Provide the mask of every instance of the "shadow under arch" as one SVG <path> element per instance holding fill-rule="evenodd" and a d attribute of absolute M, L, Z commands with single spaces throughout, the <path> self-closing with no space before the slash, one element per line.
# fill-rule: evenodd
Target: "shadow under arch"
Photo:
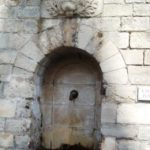
<path fill-rule="evenodd" d="M 35 105 L 39 105 L 39 113 L 34 116 L 36 122 L 39 126 L 38 130 L 35 131 L 40 138 L 39 144 L 48 149 L 55 149 L 60 147 L 64 144 L 71 145 L 75 145 L 80 143 L 83 146 L 87 148 L 98 149 L 98 145 L 100 136 L 100 105 L 101 103 L 100 92 L 102 77 L 102 72 L 99 66 L 99 64 L 93 56 L 85 51 L 77 48 L 69 47 L 59 47 L 45 57 L 39 64 L 40 64 L 36 70 L 35 80 L 36 92 L 35 90 L 37 100 Z M 69 84 L 69 89 L 77 89 L 79 93 L 79 98 L 77 98 L 77 102 L 71 102 L 67 99 L 71 90 L 67 91 Z M 60 133 L 65 134 L 62 136 L 67 138 L 63 140 Z M 60 105 L 60 107 L 56 109 L 56 105 Z M 75 118 L 73 122 L 71 122 L 72 118 Z M 58 138 L 56 143 L 55 136 Z M 59 99 L 61 95 L 64 98 Z M 59 90 L 64 90 L 64 93 L 60 93 L 63 92 Z M 82 138 L 77 139 L 80 135 Z M 57 87 L 58 85 L 58 89 L 53 87 Z M 71 113 L 73 115 L 67 115 Z M 64 121 L 65 118 L 68 121 Z M 74 135 L 70 134 L 74 132 Z M 56 116 L 59 114 L 61 116 Z M 74 128 L 77 132 L 73 130 Z M 64 115 L 63 117 L 62 112 Z M 58 126 L 59 128 L 55 127 Z M 56 98 L 53 97 L 56 96 Z"/>

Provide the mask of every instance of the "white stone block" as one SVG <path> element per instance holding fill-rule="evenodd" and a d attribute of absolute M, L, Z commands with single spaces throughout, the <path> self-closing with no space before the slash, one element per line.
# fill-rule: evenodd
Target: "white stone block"
<path fill-rule="evenodd" d="M 150 104 L 122 104 L 118 106 L 117 115 L 117 123 L 132 124 L 150 124 Z"/>
<path fill-rule="evenodd" d="M 110 4 L 106 5 L 105 3 L 103 13 L 102 15 L 105 16 L 132 16 L 132 11 L 133 13 L 132 7 L 133 6 L 129 4 L 125 5 L 114 4 Z"/>
<path fill-rule="evenodd" d="M 104 73 L 104 80 L 108 83 L 113 83 L 122 84 L 126 84 L 128 82 L 128 78 L 127 71 L 126 69 L 121 69 L 119 70 L 113 71 L 108 73 Z"/>
<path fill-rule="evenodd" d="M 105 41 L 100 49 L 101 50 L 96 51 L 94 55 L 96 59 L 100 62 L 102 62 L 116 54 L 117 54 L 119 50 L 118 49 L 111 41 L 106 42 L 108 41 Z"/>
<path fill-rule="evenodd" d="M 121 52 L 123 55 L 123 57 L 127 65 L 128 64 L 130 65 L 133 64 L 131 65 L 136 64 L 143 64 L 143 51 L 136 50 L 130 51 L 132 50 L 122 50 Z"/>
<path fill-rule="evenodd" d="M 149 76 L 150 72 L 150 67 L 148 66 L 130 66 L 128 67 L 129 79 L 132 84 L 143 84 L 148 85 L 150 84 L 150 80 Z"/>
<path fill-rule="evenodd" d="M 134 4 L 133 7 L 133 11 L 134 9 L 133 14 L 135 16 L 150 16 L 150 4 Z"/>
<path fill-rule="evenodd" d="M 121 30 L 126 31 L 145 31 L 149 29 L 150 25 L 149 18 L 147 17 L 123 17 L 122 19 L 122 23 Z"/>
<path fill-rule="evenodd" d="M 106 94 L 108 101 L 111 100 L 117 101 L 120 102 L 132 102 L 137 100 L 137 90 L 136 86 L 126 85 L 111 85 L 107 87 L 106 90 Z"/>
<path fill-rule="evenodd" d="M 113 42 L 116 46 L 116 47 L 121 48 L 127 48 L 129 45 L 129 33 L 125 32 L 105 32 L 104 35 L 104 40 L 108 42 L 109 41 Z"/>
<path fill-rule="evenodd" d="M 123 68 L 127 67 L 126 66 L 121 54 L 119 53 L 109 58 L 101 63 L 100 64 L 102 71 L 103 72 L 109 72 Z"/>
<path fill-rule="evenodd" d="M 145 3 L 145 0 L 125 0 L 126 3 Z"/>
<path fill-rule="evenodd" d="M 150 51 L 145 51 L 145 55 L 144 64 L 146 65 L 150 65 Z"/>
<path fill-rule="evenodd" d="M 141 140 L 145 140 L 149 141 L 150 139 L 150 133 L 149 135 L 150 131 L 150 127 L 148 126 L 143 126 L 139 127 L 139 129 L 138 138 Z"/>
<path fill-rule="evenodd" d="M 116 119 L 117 115 L 116 117 L 117 113 L 117 105 L 114 103 L 103 103 L 102 106 L 101 116 L 101 120 L 102 124 L 105 123 L 115 123 L 116 121 Z"/>
<path fill-rule="evenodd" d="M 131 33 L 131 35 L 130 44 L 131 48 L 150 48 L 150 34 L 145 32 L 134 32 L 136 33 Z"/>

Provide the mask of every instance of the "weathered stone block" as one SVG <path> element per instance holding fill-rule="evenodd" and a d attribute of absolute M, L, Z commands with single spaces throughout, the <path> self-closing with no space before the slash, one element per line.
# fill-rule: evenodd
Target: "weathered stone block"
<path fill-rule="evenodd" d="M 16 107 L 16 103 L 14 101 L 4 100 L 0 100 L 0 117 L 2 117 L 11 118 L 15 116 Z"/>
<path fill-rule="evenodd" d="M 143 84 L 148 85 L 150 84 L 150 80 L 149 76 L 150 72 L 150 67 L 148 66 L 130 66 L 128 67 L 129 79 L 132 84 Z"/>
<path fill-rule="evenodd" d="M 125 32 L 105 32 L 104 35 L 104 40 L 108 42 L 109 41 L 113 42 L 114 44 L 114 46 L 115 44 L 117 48 L 127 48 L 129 45 L 129 33 Z"/>
<path fill-rule="evenodd" d="M 29 42 L 23 47 L 21 51 L 22 53 L 36 62 L 37 62 L 41 61 L 44 56 L 44 55 L 41 51 L 37 46 L 36 43 L 35 43 L 32 41 Z"/>
<path fill-rule="evenodd" d="M 29 130 L 31 126 L 31 120 L 29 119 L 18 119 L 20 120 L 14 119 L 10 119 L 6 120 L 6 131 L 8 131 L 14 133 L 20 133 L 29 131 Z"/>
<path fill-rule="evenodd" d="M 103 72 L 110 72 L 114 70 L 118 70 L 122 68 L 125 68 L 126 66 L 124 61 L 121 55 L 120 54 L 120 53 L 117 54 L 109 58 L 101 63 L 100 64 L 102 71 Z"/>
<path fill-rule="evenodd" d="M 137 126 L 129 125 L 112 124 L 111 124 L 107 125 L 102 125 L 101 131 L 104 136 L 112 137 L 123 138 L 128 138 L 132 139 L 131 138 L 133 139 L 137 137 L 139 131 Z"/>
<path fill-rule="evenodd" d="M 123 17 L 122 19 L 122 23 L 121 30 L 126 31 L 144 31 L 148 30 L 150 25 L 149 18 L 147 17 Z"/>
<path fill-rule="evenodd" d="M 96 51 L 94 54 L 95 58 L 100 62 L 102 62 L 111 57 L 117 54 L 119 50 L 118 49 L 111 41 L 106 42 L 108 41 L 105 41 L 102 46 L 100 50 Z"/>
<path fill-rule="evenodd" d="M 132 65 L 137 64 L 143 64 L 143 51 L 136 50 L 130 51 L 132 50 L 122 50 L 121 52 L 123 55 L 123 57 L 126 63 L 127 64 L 131 65 L 132 63 Z"/>
<path fill-rule="evenodd" d="M 149 33 L 145 32 L 134 32 L 136 33 L 131 33 L 131 35 L 130 44 L 131 48 L 150 48 L 150 38 L 148 37 L 150 37 Z"/>
<path fill-rule="evenodd" d="M 15 64 L 15 66 L 26 70 L 30 72 L 34 72 L 36 67 L 37 67 L 37 62 L 36 62 L 33 60 L 21 54 L 20 53 L 17 57 Z"/>
<path fill-rule="evenodd" d="M 150 124 L 150 117 L 149 119 L 150 111 L 150 105 L 148 104 L 122 104 L 118 106 L 117 115 L 118 113 L 117 118 L 117 123 L 133 124 Z"/>
<path fill-rule="evenodd" d="M 104 3 L 107 4 L 123 4 L 125 2 L 122 0 L 104 0 Z"/>
<path fill-rule="evenodd" d="M 138 138 L 141 140 L 145 140 L 149 141 L 150 139 L 150 133 L 149 135 L 150 131 L 150 127 L 148 126 L 143 126 L 139 127 L 139 129 Z"/>
<path fill-rule="evenodd" d="M 114 103 L 102 103 L 101 119 L 102 124 L 105 123 L 115 123 L 116 122 L 117 114 L 117 105 Z"/>
<path fill-rule="evenodd" d="M 102 142 L 101 147 L 102 150 L 116 150 L 116 139 L 111 137 L 107 137 L 105 138 L 104 139 Z"/>
<path fill-rule="evenodd" d="M 21 148 L 28 149 L 28 147 L 30 143 L 30 139 L 29 135 L 26 135 L 22 136 L 16 136 L 15 139 L 17 147 Z"/>
<path fill-rule="evenodd" d="M 134 4 L 133 8 L 134 12 L 133 15 L 136 16 L 150 16 L 150 12 L 149 14 L 150 10 L 150 4 Z"/>
<path fill-rule="evenodd" d="M 14 142 L 13 135 L 8 133 L 0 133 L 0 146 L 3 147 L 10 148 L 8 147 L 13 147 L 14 146 Z"/>
<path fill-rule="evenodd" d="M 129 5 L 124 5 L 112 4 L 106 5 L 105 3 L 103 13 L 102 15 L 105 16 L 131 16 L 132 14 L 132 5 L 128 4 Z"/>
<path fill-rule="evenodd" d="M 4 119 L 0 119 L 0 131 L 3 131 L 4 129 L 5 124 L 5 120 Z"/>
<path fill-rule="evenodd" d="M 128 78 L 127 71 L 126 69 L 119 69 L 121 70 L 111 71 L 113 72 L 104 73 L 104 79 L 107 83 L 111 83 L 126 84 L 128 82 Z"/>
<path fill-rule="evenodd" d="M 107 100 L 110 101 L 112 100 L 120 102 L 133 102 L 137 100 L 137 90 L 136 86 L 124 85 L 111 85 L 106 88 L 106 92 Z"/>
<path fill-rule="evenodd" d="M 4 94 L 5 96 L 12 97 L 17 97 L 15 96 L 24 97 L 33 97 L 34 91 L 33 93 L 34 89 L 33 86 L 34 88 L 34 86 L 32 81 L 25 79 L 21 77 L 19 77 L 15 76 L 17 77 L 12 77 L 10 82 L 9 83 L 5 85 Z"/>
<path fill-rule="evenodd" d="M 13 64 L 15 60 L 17 53 L 16 51 L 10 50 L 5 51 L 7 50 L 3 51 L 0 51 L 0 63 L 4 63 Z"/>
<path fill-rule="evenodd" d="M 146 65 L 150 65 L 150 51 L 145 51 L 145 55 L 144 64 Z"/>

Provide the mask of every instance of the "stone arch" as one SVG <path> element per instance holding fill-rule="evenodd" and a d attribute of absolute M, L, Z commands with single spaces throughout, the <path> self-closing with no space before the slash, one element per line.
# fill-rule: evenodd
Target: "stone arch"
<path fill-rule="evenodd" d="M 72 47 L 76 48 L 81 49 L 92 55 L 99 63 L 102 71 L 105 82 L 110 83 L 126 84 L 128 81 L 127 70 L 125 62 L 119 49 L 115 45 L 112 41 L 108 40 L 103 37 L 103 33 L 97 29 L 85 24 L 79 23 L 78 22 L 73 20 L 64 22 L 63 24 L 60 20 L 55 21 L 50 24 L 46 23 L 43 26 L 43 30 L 37 35 L 35 35 L 28 40 L 24 46 L 23 45 L 17 55 L 15 62 L 14 61 L 14 66 L 25 69 L 26 70 L 30 72 L 35 72 L 36 69 L 39 65 L 39 63 L 46 55 L 51 53 L 51 52 L 59 47 Z"/>

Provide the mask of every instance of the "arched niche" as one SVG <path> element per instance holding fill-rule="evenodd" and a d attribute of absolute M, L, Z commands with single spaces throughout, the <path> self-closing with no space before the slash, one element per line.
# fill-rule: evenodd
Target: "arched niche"
<path fill-rule="evenodd" d="M 50 149 L 55 149 L 60 148 L 63 144 L 72 146 L 80 144 L 84 147 L 91 149 L 98 149 L 98 145 L 100 141 L 100 113 L 101 109 L 100 107 L 101 101 L 101 97 L 100 93 L 101 89 L 102 76 L 100 68 L 98 63 L 94 57 L 83 50 L 71 47 L 63 47 L 56 49 L 44 59 L 40 62 L 42 67 L 38 68 L 37 75 L 37 83 L 36 87 L 37 97 L 39 97 L 41 114 L 41 144 L 43 148 Z"/>

